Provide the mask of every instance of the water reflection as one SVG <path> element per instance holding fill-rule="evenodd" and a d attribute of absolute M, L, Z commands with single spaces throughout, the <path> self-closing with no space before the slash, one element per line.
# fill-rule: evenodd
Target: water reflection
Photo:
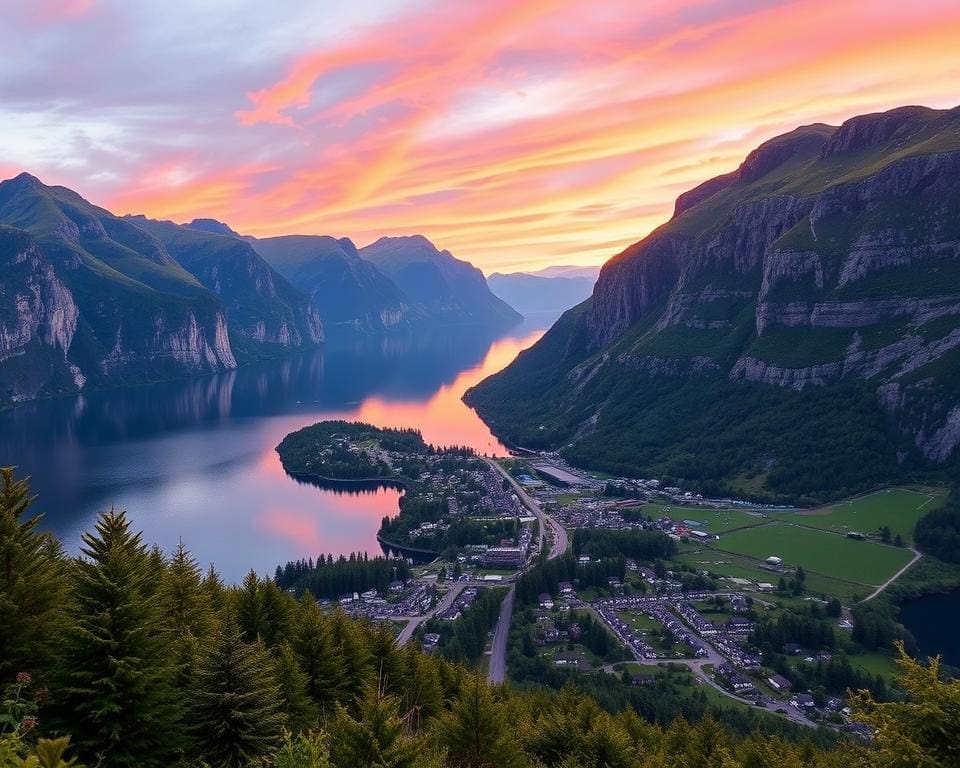
<path fill-rule="evenodd" d="M 0 415 L 0 465 L 15 464 L 31 476 L 46 526 L 58 533 L 71 551 L 76 551 L 81 531 L 90 529 L 96 513 L 109 505 L 127 509 L 146 538 L 169 551 L 181 537 L 203 563 L 213 561 L 228 579 L 238 579 L 250 566 L 263 572 L 288 559 L 327 552 L 376 551 L 375 533 L 384 514 L 395 514 L 398 490 L 390 488 L 367 489 L 359 493 L 340 493 L 297 482 L 284 473 L 273 447 L 290 431 L 324 418 L 361 419 L 382 426 L 416 426 L 430 443 L 469 445 L 482 452 L 502 455 L 504 447 L 459 399 L 468 387 L 501 368 L 541 335 L 550 318 L 540 318 L 497 339 L 464 331 L 343 346 L 208 377 L 27 404 Z"/>

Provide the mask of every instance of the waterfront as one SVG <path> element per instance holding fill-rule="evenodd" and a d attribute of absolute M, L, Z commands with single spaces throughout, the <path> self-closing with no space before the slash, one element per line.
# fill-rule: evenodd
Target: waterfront
<path fill-rule="evenodd" d="M 247 367 L 219 375 L 30 403 L 0 414 L 0 465 L 18 464 L 39 496 L 34 509 L 45 514 L 44 527 L 58 534 L 71 554 L 80 550 L 82 532 L 91 529 L 99 511 L 112 505 L 127 510 L 146 541 L 170 552 L 181 538 L 204 567 L 212 561 L 228 581 L 236 581 L 251 567 L 264 574 L 285 561 L 329 552 L 380 551 L 375 536 L 383 516 L 397 513 L 397 488 L 325 489 L 295 481 L 284 472 L 274 448 L 288 432 L 326 418 L 360 419 L 380 426 L 411 426 L 420 429 L 428 443 L 468 445 L 480 452 L 502 456 L 506 449 L 459 399 L 467 388 L 503 367 L 541 335 L 550 317 L 524 323 L 496 339 L 459 329 L 419 339 L 391 339 L 334 348 Z"/>

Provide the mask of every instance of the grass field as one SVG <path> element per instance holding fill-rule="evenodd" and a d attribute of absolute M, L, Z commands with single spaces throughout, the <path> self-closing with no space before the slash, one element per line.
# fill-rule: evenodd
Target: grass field
<path fill-rule="evenodd" d="M 784 522 L 774 522 L 766 525 L 735 531 L 721 537 L 714 548 L 762 560 L 771 555 L 781 556 L 786 566 L 802 566 L 806 571 L 861 584 L 877 586 L 909 562 L 912 556 L 909 550 L 870 542 L 853 540 L 840 535 Z M 770 574 L 772 581 L 777 579 L 776 574 Z"/>
<path fill-rule="evenodd" d="M 643 508 L 644 514 L 657 518 L 665 515 L 678 522 L 686 520 L 695 521 L 701 525 L 694 527 L 700 530 L 717 534 L 739 528 L 760 525 L 768 521 L 764 514 L 759 512 L 754 513 L 736 509 L 708 509 L 692 507 L 672 506 L 666 506 L 662 504 L 646 504 Z"/>
<path fill-rule="evenodd" d="M 754 582 L 770 582 L 776 584 L 779 579 L 778 575 L 760 567 L 760 562 L 753 558 L 720 551 L 707 549 L 696 552 L 689 552 L 678 555 L 674 559 L 692 566 L 700 570 L 705 570 L 724 576 L 749 579 Z M 824 594 L 846 600 L 864 596 L 872 590 L 860 585 L 808 571 L 807 578 L 807 592 L 815 594 Z M 764 597 L 778 602 L 779 597 Z"/>
<path fill-rule="evenodd" d="M 943 504 L 946 492 L 927 493 L 900 488 L 881 491 L 849 501 L 837 503 L 827 507 L 800 513 L 777 513 L 774 517 L 807 526 L 844 534 L 850 531 L 858 531 L 866 534 L 875 533 L 880 526 L 888 525 L 894 538 L 898 532 L 906 543 L 912 542 L 914 526 L 921 516 Z"/>
<path fill-rule="evenodd" d="M 643 631 L 648 631 L 652 629 L 659 628 L 660 624 L 655 620 L 641 613 L 632 611 L 621 611 L 617 613 L 619 619 L 636 630 Z"/>

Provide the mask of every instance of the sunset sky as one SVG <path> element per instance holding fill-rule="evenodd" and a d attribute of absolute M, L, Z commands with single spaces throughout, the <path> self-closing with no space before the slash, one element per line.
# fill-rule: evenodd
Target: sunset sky
<path fill-rule="evenodd" d="M 910 104 L 944 107 L 960 105 L 960 4 L 955 0 L 586 0 L 478 0 L 474 2 L 391 0 L 206 0 L 199 2 L 136 0 L 0 0 L 0 178 L 28 169 L 47 183 L 64 184 L 117 213 L 138 213 L 180 221 L 211 215 L 248 234 L 318 233 L 349 237 L 362 246 L 382 235 L 420 233 L 488 271 L 561 264 L 599 264 L 668 218 L 677 194 L 709 177 L 730 170 L 760 141 L 811 121 L 837 123 L 852 115 Z"/>

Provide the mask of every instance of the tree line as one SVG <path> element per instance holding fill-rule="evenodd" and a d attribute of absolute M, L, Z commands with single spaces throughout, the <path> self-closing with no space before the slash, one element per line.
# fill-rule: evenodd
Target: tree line
<path fill-rule="evenodd" d="M 858 705 L 862 718 L 876 725 L 880 751 L 852 744 L 829 750 L 762 734 L 741 737 L 707 717 L 695 725 L 678 716 L 668 726 L 646 722 L 631 708 L 608 712 L 591 696 L 569 689 L 560 693 L 489 686 L 480 675 L 409 646 L 397 648 L 391 629 L 323 610 L 308 592 L 300 600 L 252 572 L 237 586 L 226 585 L 213 568 L 204 573 L 183 545 L 169 555 L 144 543 L 125 513 L 109 509 L 83 537 L 79 555 L 70 557 L 30 512 L 29 485 L 5 469 L 0 470 L 0 639 L 0 765 L 21 768 L 134 768 L 533 768 L 537 766 L 603 766 L 607 768 L 662 768 L 675 765 L 736 768 L 774 764 L 781 768 L 897 765 L 887 757 L 921 753 L 931 765 L 946 764 L 957 749 L 959 687 L 905 658 L 906 689 L 916 697 L 917 706 L 874 705 L 866 696 Z"/>
<path fill-rule="evenodd" d="M 288 562 L 282 566 L 277 566 L 273 580 L 282 590 L 291 591 L 299 597 L 308 591 L 315 597 L 332 599 L 346 593 L 361 592 L 373 589 L 385 594 L 391 582 L 408 580 L 413 574 L 408 562 L 400 558 L 370 557 L 365 553 L 353 553 L 348 557 L 341 555 L 336 558 L 331 554 L 318 556 L 316 561 L 311 558 Z"/>

